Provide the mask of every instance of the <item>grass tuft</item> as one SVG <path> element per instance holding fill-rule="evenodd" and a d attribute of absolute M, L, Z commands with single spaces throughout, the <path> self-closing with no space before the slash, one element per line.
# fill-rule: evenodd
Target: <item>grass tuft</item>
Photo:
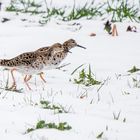
<path fill-rule="evenodd" d="M 101 82 L 96 80 L 94 75 L 91 70 L 91 66 L 89 65 L 88 71 L 86 73 L 85 69 L 82 69 L 79 73 L 79 74 L 78 78 L 74 78 L 74 83 L 79 84 L 81 84 L 87 86 L 100 85 L 101 83 Z"/>
<path fill-rule="evenodd" d="M 104 133 L 105 132 L 102 132 L 96 136 L 97 139 L 101 139 Z"/>
<path fill-rule="evenodd" d="M 140 71 L 140 69 L 135 66 L 133 66 L 133 68 L 127 71 L 130 73 L 134 73 L 138 71 Z"/>
<path fill-rule="evenodd" d="M 36 125 L 36 129 L 41 129 L 45 127 L 46 127 L 45 121 L 43 120 L 39 121 Z"/>
<path fill-rule="evenodd" d="M 113 116 L 114 120 L 119 120 L 121 113 L 121 111 L 120 111 L 117 113 L 113 112 Z"/>
<path fill-rule="evenodd" d="M 40 103 L 43 109 L 48 109 L 52 110 L 56 113 L 68 113 L 69 111 L 64 108 L 64 107 L 60 105 L 56 105 L 51 103 L 48 101 L 43 100 L 41 101 L 40 102 Z"/>
<path fill-rule="evenodd" d="M 130 3 L 128 0 L 123 1 L 125 0 L 121 0 L 117 1 L 107 1 L 106 5 L 107 3 L 106 13 L 111 15 L 111 18 L 112 22 L 121 22 L 126 19 L 129 19 L 131 21 L 137 21 L 138 23 L 139 17 L 139 8 L 135 6 L 137 5 L 131 4 Z"/>
<path fill-rule="evenodd" d="M 41 11 L 38 9 L 42 7 L 42 5 L 40 4 L 35 2 L 35 0 L 11 0 L 10 4 L 7 8 L 6 6 L 6 11 L 11 12 L 18 12 L 27 13 L 38 14 L 43 13 L 46 11 Z"/>
<path fill-rule="evenodd" d="M 43 120 L 39 120 L 41 121 L 38 121 L 35 127 L 36 128 L 28 128 L 26 132 L 27 133 L 31 132 L 38 129 L 48 128 L 49 129 L 56 129 L 61 131 L 73 129 L 72 128 L 71 126 L 66 123 L 68 122 L 60 122 L 59 124 L 53 123 L 47 123 Z"/>
<path fill-rule="evenodd" d="M 104 5 L 95 5 L 93 0 L 91 3 L 86 2 L 83 7 L 78 7 L 78 9 L 75 5 L 75 4 L 74 2 L 73 7 L 71 11 L 67 16 L 62 19 L 65 20 L 76 20 L 81 18 L 86 17 L 86 19 L 92 19 L 93 17 L 102 16 L 102 14 L 101 10 L 103 6 Z"/>
<path fill-rule="evenodd" d="M 50 1 L 50 5 L 51 5 L 49 8 L 47 1 L 45 0 L 38 3 L 34 0 L 11 0 L 10 4 L 6 9 L 6 11 L 14 12 L 18 12 L 36 14 L 41 14 L 41 18 L 39 21 L 40 24 L 45 24 L 53 18 L 53 17 L 56 18 L 60 19 L 64 21 L 68 21 L 75 20 L 83 18 L 87 19 L 91 19 L 99 17 L 102 19 L 108 19 L 109 15 L 111 17 L 111 21 L 114 22 L 121 22 L 127 19 L 127 20 L 139 22 L 140 20 L 140 10 L 138 6 L 133 3 L 132 5 L 129 1 L 130 0 L 120 0 L 116 1 L 112 0 L 112 1 L 101 2 L 97 4 L 95 4 L 95 0 L 93 0 L 89 3 L 90 2 L 86 2 L 83 6 L 80 6 L 78 7 L 75 0 L 72 7 L 65 6 L 60 8 L 54 7 Z M 44 4 L 46 8 L 44 10 L 43 8 Z"/>

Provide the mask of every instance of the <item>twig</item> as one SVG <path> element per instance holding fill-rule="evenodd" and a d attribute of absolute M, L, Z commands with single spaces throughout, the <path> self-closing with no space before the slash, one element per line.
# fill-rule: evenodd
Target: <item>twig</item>
<path fill-rule="evenodd" d="M 56 68 L 56 69 L 61 70 L 61 68 L 62 68 L 71 64 L 72 63 L 68 63 L 63 65 L 62 65 Z"/>
<path fill-rule="evenodd" d="M 97 90 L 98 93 L 99 91 L 103 86 L 104 84 L 105 86 L 105 84 L 109 79 L 109 77 L 107 77 L 101 85 Z"/>
<path fill-rule="evenodd" d="M 119 120 L 121 113 L 121 109 L 118 113 L 117 115 L 114 111 L 113 114 L 114 120 Z"/>
<path fill-rule="evenodd" d="M 0 88 L 1 89 L 6 91 L 10 91 L 19 93 L 23 93 L 22 89 L 23 91 L 23 88 L 19 89 L 14 88 L 16 89 L 14 89 L 6 87 L 5 88 L 1 87 Z"/>
<path fill-rule="evenodd" d="M 114 104 L 114 99 L 111 93 L 109 93 L 110 96 L 113 104 Z"/>
<path fill-rule="evenodd" d="M 8 92 L 8 90 L 2 97 L 2 99 L 5 99 Z"/>
<path fill-rule="evenodd" d="M 81 67 L 85 64 L 83 64 L 79 66 L 70 74 L 72 75 Z"/>

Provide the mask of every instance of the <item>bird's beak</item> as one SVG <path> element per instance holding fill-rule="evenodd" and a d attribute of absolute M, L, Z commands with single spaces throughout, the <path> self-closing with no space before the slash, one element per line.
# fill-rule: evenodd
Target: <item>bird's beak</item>
<path fill-rule="evenodd" d="M 86 48 L 80 45 L 78 45 L 76 46 L 84 49 L 86 49 Z"/>

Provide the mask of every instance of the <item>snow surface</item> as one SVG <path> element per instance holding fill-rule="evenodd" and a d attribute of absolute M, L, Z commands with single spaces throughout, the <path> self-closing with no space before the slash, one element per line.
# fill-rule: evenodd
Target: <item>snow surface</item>
<path fill-rule="evenodd" d="M 0 14 L 4 16 L 7 15 L 13 17 L 11 21 L 4 23 L 0 23 L 0 59 L 11 58 L 21 53 L 29 51 L 33 51 L 41 47 L 50 45 L 57 42 L 63 43 L 66 40 L 72 38 L 76 40 L 79 44 L 84 46 L 88 49 L 84 50 L 79 48 L 74 48 L 72 51 L 62 63 L 72 63 L 64 68 L 65 72 L 61 70 L 53 70 L 45 71 L 45 77 L 47 81 L 47 84 L 42 83 L 38 75 L 34 75 L 29 83 L 32 87 L 32 91 L 29 91 L 23 82 L 23 75 L 15 71 L 15 73 L 18 89 L 23 88 L 23 92 L 21 93 L 13 92 L 0 89 L 0 140 L 82 140 L 96 140 L 98 135 L 103 132 L 102 140 L 138 140 L 140 137 L 140 88 L 135 87 L 132 78 L 136 78 L 140 81 L 140 73 L 136 73 L 129 75 L 127 71 L 135 65 L 136 67 L 140 68 L 140 51 L 139 47 L 140 33 L 140 25 L 136 23 L 116 23 L 119 35 L 118 37 L 113 37 L 109 35 L 103 30 L 105 21 L 83 20 L 67 22 L 52 20 L 44 26 L 39 26 L 38 22 L 22 22 L 20 19 L 22 18 L 22 14 L 18 17 L 13 14 L 2 12 Z M 97 91 L 101 86 L 85 87 L 81 85 L 77 85 L 69 81 L 77 77 L 79 70 L 75 74 L 71 76 L 72 71 L 76 68 L 82 64 L 86 64 L 82 68 L 87 68 L 90 63 L 93 72 L 98 80 L 102 81 L 107 80 L 98 93 Z M 39 120 L 44 120 L 47 122 L 53 122 L 57 123 L 66 121 L 70 125 L 72 126 L 72 129 L 67 131 L 61 131 L 53 129 L 41 129 L 25 134 L 26 130 L 29 128 L 34 127 Z M 40 100 L 47 100 L 53 103 L 59 104 L 69 109 L 69 113 L 56 114 L 52 111 L 41 108 L 40 103 L 39 105 Z M 4 71 L 1 67 L 0 72 L 0 88 L 4 88 L 8 77 L 8 71 Z M 137 33 L 130 32 L 126 32 L 127 25 L 136 26 L 137 28 Z M 117 115 L 120 111 L 121 112 L 118 120 L 114 120 L 113 113 Z M 74 23 L 80 23 L 82 27 L 79 31 L 79 26 L 70 26 Z M 26 17 L 36 21 L 37 17 L 31 17 L 26 15 Z M 95 37 L 90 36 L 91 32 L 96 33 Z M 9 74 L 10 81 L 8 85 L 12 84 L 11 78 Z M 85 96 L 82 99 L 81 96 Z M 57 24 L 59 21 L 60 25 Z"/>

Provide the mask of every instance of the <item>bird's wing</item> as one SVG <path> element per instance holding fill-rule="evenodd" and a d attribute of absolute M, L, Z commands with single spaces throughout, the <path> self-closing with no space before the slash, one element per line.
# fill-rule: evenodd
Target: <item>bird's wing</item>
<path fill-rule="evenodd" d="M 36 53 L 32 52 L 28 52 L 21 54 L 11 59 L 7 62 L 8 64 L 9 62 L 10 66 L 14 66 L 25 65 L 25 66 L 30 65 L 35 61 L 36 61 L 37 55 Z"/>
<path fill-rule="evenodd" d="M 40 52 L 47 51 L 50 47 L 48 45 L 47 47 L 43 47 L 36 50 L 35 52 Z"/>

